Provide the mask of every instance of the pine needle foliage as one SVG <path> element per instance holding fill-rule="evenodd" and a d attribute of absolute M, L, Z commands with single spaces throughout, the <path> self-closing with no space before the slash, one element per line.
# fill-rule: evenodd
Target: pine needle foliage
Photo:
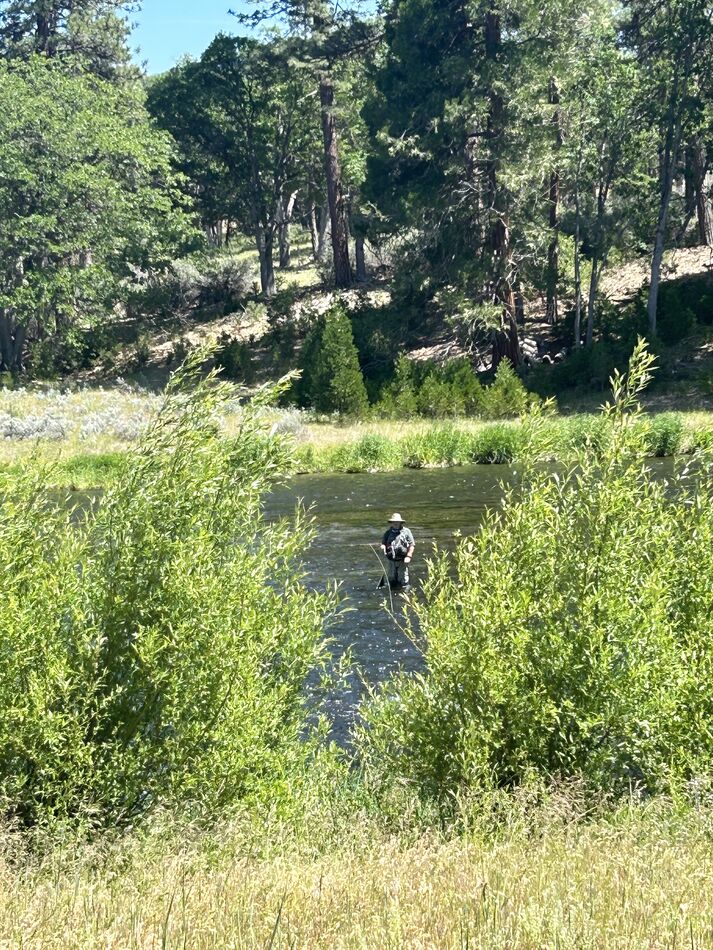
<path fill-rule="evenodd" d="M 305 697 L 305 680 L 324 663 L 323 625 L 333 603 L 329 595 L 312 594 L 300 583 L 299 558 L 310 534 L 303 515 L 270 525 L 261 514 L 263 494 L 283 475 L 290 460 L 281 441 L 264 436 L 250 407 L 237 436 L 227 443 L 216 423 L 216 411 L 231 395 L 231 387 L 200 376 L 200 353 L 173 380 L 162 408 L 137 448 L 125 460 L 121 477 L 101 500 L 77 505 L 52 493 L 50 471 L 4 476 L 2 489 L 0 652 L 4 669 L 0 685 L 0 804 L 6 817 L 24 826 L 68 820 L 113 825 L 133 822 L 156 806 L 187 807 L 210 817 L 240 802 L 270 802 L 275 809 L 287 802 L 318 742 Z"/>
<path fill-rule="evenodd" d="M 445 808 L 486 788 L 518 786 L 533 779 L 581 778 L 596 792 L 668 791 L 709 772 L 713 745 L 713 642 L 710 635 L 713 604 L 713 488 L 710 459 L 704 455 L 666 480 L 655 477 L 643 458 L 646 446 L 637 396 L 648 380 L 653 359 L 640 341 L 634 352 L 627 377 L 613 376 L 613 402 L 604 408 L 604 428 L 597 442 L 587 440 L 570 463 L 553 472 L 523 461 L 521 482 L 507 493 L 501 508 L 490 513 L 478 534 L 461 540 L 453 557 L 435 555 L 422 597 L 414 603 L 410 632 L 424 648 L 427 671 L 416 677 L 400 676 L 372 699 L 358 743 L 367 773 L 380 786 L 407 784 Z"/>
<path fill-rule="evenodd" d="M 304 344 L 301 362 L 303 377 L 298 389 L 298 398 L 302 404 L 310 406 L 320 412 L 337 412 L 349 416 L 362 416 L 368 407 L 367 393 L 360 367 L 349 316 L 343 305 L 336 303 L 324 314 L 319 316 L 307 337 Z"/>

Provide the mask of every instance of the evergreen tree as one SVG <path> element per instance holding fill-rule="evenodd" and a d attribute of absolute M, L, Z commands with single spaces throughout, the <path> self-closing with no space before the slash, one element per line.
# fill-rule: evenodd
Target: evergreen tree
<path fill-rule="evenodd" d="M 700 129 L 707 104 L 713 98 L 713 11 L 709 0 L 667 0 L 666 4 L 652 0 L 627 0 L 626 6 L 629 16 L 627 40 L 636 55 L 644 80 L 642 88 L 648 108 L 649 120 L 657 129 L 659 137 L 658 176 L 658 211 L 654 235 L 647 309 L 650 334 L 656 334 L 658 295 L 662 261 L 669 228 L 669 217 L 675 181 L 679 170 L 683 145 L 689 137 Z"/>
<path fill-rule="evenodd" d="M 556 247 L 553 243 L 559 217 L 559 189 L 553 150 L 562 150 L 559 136 L 545 146 L 543 131 L 552 139 L 550 128 L 561 103 L 552 103 L 552 86 L 566 69 L 560 51 L 572 38 L 563 25 L 576 6 L 572 3 L 534 4 L 525 0 L 444 3 L 439 0 L 394 0 L 386 12 L 385 51 L 375 75 L 376 94 L 364 109 L 372 137 L 366 191 L 387 220 L 387 229 L 409 234 L 419 248 L 426 291 L 433 297 L 440 287 L 459 288 L 470 298 L 470 311 L 480 315 L 475 323 L 490 334 L 494 367 L 505 357 L 516 366 L 521 358 L 516 323 L 518 285 L 522 278 L 543 270 L 535 259 L 549 259 L 551 269 L 557 270 Z"/>
<path fill-rule="evenodd" d="M 0 56 L 9 59 L 27 59 L 35 53 L 72 62 L 81 67 L 109 80 L 137 78 L 139 71 L 131 63 L 131 54 L 127 43 L 132 28 L 128 18 L 130 7 L 124 0 L 0 0 Z"/>
<path fill-rule="evenodd" d="M 273 17 L 280 19 L 288 31 L 290 55 L 294 65 L 312 76 L 318 97 L 322 130 L 324 168 L 331 233 L 332 253 L 335 285 L 340 288 L 350 287 L 353 278 L 349 252 L 349 203 L 344 180 L 339 104 L 337 98 L 340 82 L 354 59 L 362 60 L 375 49 L 378 35 L 374 22 L 360 19 L 352 5 L 330 4 L 324 0 L 253 0 L 257 9 L 251 14 L 240 14 L 239 21 L 255 25 Z"/>
<path fill-rule="evenodd" d="M 301 361 L 303 374 L 298 393 L 301 402 L 321 412 L 335 412 L 357 416 L 363 414 L 368 404 L 367 394 L 359 363 L 350 320 L 343 306 L 337 303 L 318 319 L 305 342 Z"/>
<path fill-rule="evenodd" d="M 219 217 L 231 219 L 254 238 L 259 257 L 262 292 L 269 297 L 275 293 L 274 249 L 289 217 L 294 196 L 303 179 L 306 156 L 315 150 L 318 131 L 302 74 L 292 68 L 286 53 L 279 43 L 266 44 L 251 38 L 230 37 L 221 34 L 213 41 L 198 62 L 186 62 L 151 83 L 148 106 L 162 127 L 176 136 L 183 154 L 183 170 L 194 179 L 207 226 Z"/>

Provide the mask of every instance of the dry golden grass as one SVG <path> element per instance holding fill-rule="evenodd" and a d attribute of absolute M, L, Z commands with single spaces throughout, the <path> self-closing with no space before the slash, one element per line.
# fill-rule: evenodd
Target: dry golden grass
<path fill-rule="evenodd" d="M 101 864 L 84 856 L 47 859 L 41 866 L 15 866 L 7 858 L 0 866 L 0 947 L 47 948 L 229 948 L 290 947 L 331 950 L 339 948 L 481 948 L 489 950 L 587 950 L 635 948 L 697 950 L 713 947 L 713 868 L 711 842 L 703 820 L 686 819 L 678 830 L 635 819 L 619 825 L 603 822 L 559 826 L 532 840 L 521 832 L 497 843 L 445 842 L 424 837 L 406 847 L 388 838 L 317 857 L 291 853 L 261 860 L 247 856 L 247 848 L 223 837 L 209 849 L 202 845 L 167 846 L 149 842 L 124 844 Z"/>

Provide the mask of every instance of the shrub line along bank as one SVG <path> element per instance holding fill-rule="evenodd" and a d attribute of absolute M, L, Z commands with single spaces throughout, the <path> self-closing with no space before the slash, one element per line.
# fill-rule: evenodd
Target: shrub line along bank
<path fill-rule="evenodd" d="M 400 436 L 392 425 L 355 435 L 349 427 L 327 434 L 314 427 L 295 445 L 293 470 L 294 474 L 331 473 L 374 473 L 409 468 L 450 467 L 472 464 L 508 464 L 517 462 L 526 451 L 544 461 L 562 461 L 589 442 L 597 445 L 605 438 L 608 422 L 599 415 L 553 416 L 468 425 L 464 422 L 415 424 L 413 432 Z M 651 458 L 684 455 L 713 443 L 713 419 L 706 415 L 687 418 L 685 414 L 672 412 L 642 417 L 637 423 L 646 456 Z M 84 489 L 112 484 L 120 473 L 125 451 L 102 452 L 79 452 L 57 463 L 53 474 L 59 486 Z M 24 466 L 27 462 L 14 462 L 12 468 Z"/>

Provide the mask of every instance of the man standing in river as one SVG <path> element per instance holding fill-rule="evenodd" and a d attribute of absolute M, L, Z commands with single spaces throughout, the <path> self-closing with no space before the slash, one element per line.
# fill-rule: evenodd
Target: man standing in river
<path fill-rule="evenodd" d="M 381 546 L 382 551 L 387 558 L 388 576 L 389 583 L 392 588 L 403 587 L 409 584 L 409 575 L 408 566 L 411 562 L 415 546 L 414 538 L 411 532 L 404 524 L 401 514 L 396 512 L 389 518 L 389 527 L 383 536 Z"/>

